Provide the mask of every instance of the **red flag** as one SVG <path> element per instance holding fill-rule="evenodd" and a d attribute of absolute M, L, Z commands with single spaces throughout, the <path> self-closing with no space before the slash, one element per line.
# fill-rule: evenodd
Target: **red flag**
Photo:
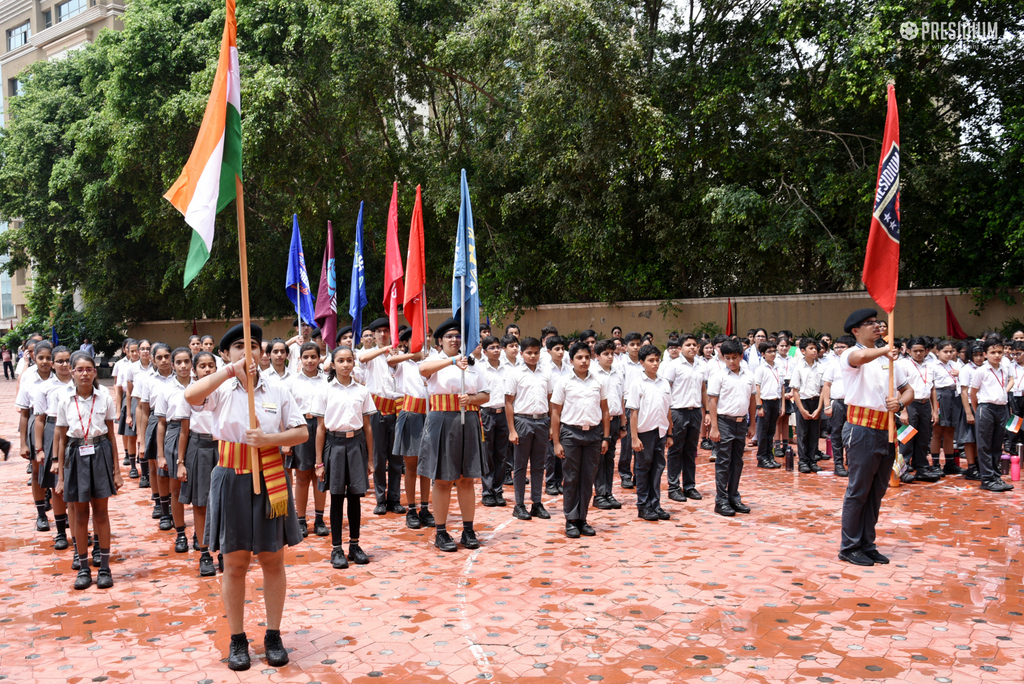
<path fill-rule="evenodd" d="M 197 327 L 196 323 L 196 319 L 194 317 L 193 321 L 192 330 L 192 335 L 198 335 Z"/>
<path fill-rule="evenodd" d="M 328 220 L 326 243 L 314 317 L 317 325 L 321 330 L 323 338 L 328 350 L 333 350 L 336 342 L 337 320 L 336 274 L 332 224 Z"/>
<path fill-rule="evenodd" d="M 948 297 L 945 297 L 946 322 L 947 334 L 947 338 L 961 340 L 965 339 L 969 336 L 962 329 L 949 304 Z"/>
<path fill-rule="evenodd" d="M 402 281 L 403 273 L 398 236 L 398 207 L 397 180 L 393 186 L 393 193 L 389 210 L 387 230 L 383 306 L 389 320 L 389 325 L 392 344 L 398 344 L 398 319 L 399 291 L 404 292 Z"/>
<path fill-rule="evenodd" d="M 900 161 L 898 117 L 894 86 L 889 83 L 887 92 L 888 107 L 870 229 L 862 275 L 862 279 L 870 295 L 884 311 L 891 313 L 895 307 L 898 283 L 900 225 L 899 186 L 899 173 Z"/>
<path fill-rule="evenodd" d="M 426 322 L 423 317 L 426 308 L 425 291 L 425 266 L 424 233 L 422 212 L 421 187 L 417 185 L 416 196 L 411 224 L 406 265 L 407 269 L 403 306 L 404 314 L 412 329 L 410 344 L 410 352 L 415 353 L 421 351 L 426 337 Z"/>
<path fill-rule="evenodd" d="M 731 299 L 729 297 L 727 307 L 727 321 L 725 333 L 728 337 L 733 335 L 733 328 Z"/>

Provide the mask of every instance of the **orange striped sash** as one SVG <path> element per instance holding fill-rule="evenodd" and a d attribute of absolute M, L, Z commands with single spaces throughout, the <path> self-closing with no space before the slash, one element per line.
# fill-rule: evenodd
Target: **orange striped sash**
<path fill-rule="evenodd" d="M 398 413 L 397 400 L 384 398 L 376 395 L 371 395 L 374 403 L 378 411 L 381 415 L 394 415 Z"/>
<path fill-rule="evenodd" d="M 426 414 L 427 410 L 427 400 L 422 398 L 413 397 L 405 394 L 402 399 L 402 406 L 401 410 L 408 412 L 420 414 Z"/>
<path fill-rule="evenodd" d="M 847 422 L 856 425 L 879 430 L 887 429 L 888 425 L 888 415 L 886 412 L 853 405 L 847 406 Z"/>
<path fill-rule="evenodd" d="M 272 509 L 272 517 L 278 517 L 287 515 L 288 491 L 281 452 L 278 447 L 264 447 L 258 451 L 258 456 L 262 473 Z M 250 474 L 248 455 L 248 445 L 224 441 L 220 441 L 218 466 L 232 469 L 239 475 Z"/>
<path fill-rule="evenodd" d="M 445 395 L 430 395 L 429 402 L 429 411 L 460 411 L 459 394 L 447 394 Z M 479 411 L 479 406 L 471 405 L 466 407 L 466 411 Z"/>

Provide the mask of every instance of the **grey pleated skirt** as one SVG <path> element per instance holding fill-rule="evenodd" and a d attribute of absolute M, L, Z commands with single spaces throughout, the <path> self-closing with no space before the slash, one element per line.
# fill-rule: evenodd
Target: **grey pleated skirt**
<path fill-rule="evenodd" d="M 966 413 L 961 404 L 961 409 L 958 415 L 955 431 L 955 441 L 961 446 L 968 443 L 976 443 L 975 429 L 975 425 L 967 422 Z"/>
<path fill-rule="evenodd" d="M 479 414 L 475 411 L 465 411 L 465 425 L 461 423 L 459 411 L 430 411 L 427 415 L 423 431 L 417 473 L 435 480 L 452 481 L 462 478 L 481 479 L 489 470 L 483 455 Z"/>
<path fill-rule="evenodd" d="M 181 432 L 181 420 L 166 421 L 164 444 L 164 463 L 159 465 L 167 472 L 166 477 L 177 479 L 177 464 L 180 430 Z"/>
<path fill-rule="evenodd" d="M 939 408 L 939 421 L 938 425 L 942 427 L 954 427 L 957 425 L 959 416 L 963 409 L 960 398 L 955 395 L 953 388 L 941 388 L 936 390 L 937 397 Z"/>
<path fill-rule="evenodd" d="M 419 457 L 423 430 L 426 420 L 426 415 L 413 412 L 402 411 L 397 420 L 395 431 L 395 439 L 392 454 L 407 457 Z"/>
<path fill-rule="evenodd" d="M 94 499 L 108 498 L 116 493 L 113 474 L 114 463 L 111 443 L 105 438 L 96 445 L 93 455 L 84 455 L 80 454 L 81 440 L 70 439 L 64 463 L 64 501 L 70 503 L 87 503 Z"/>
<path fill-rule="evenodd" d="M 328 432 L 325 439 L 324 452 L 325 473 L 323 481 L 318 480 L 317 484 L 319 491 L 329 491 L 334 496 L 345 496 L 349 495 L 364 496 L 368 490 L 368 453 L 365 433 L 361 431 L 350 438 L 346 438 L 343 433 Z"/>
<path fill-rule="evenodd" d="M 134 422 L 130 427 L 127 423 L 127 411 L 129 410 L 126 405 L 128 404 L 127 400 L 122 399 L 122 403 L 118 431 L 118 435 L 129 436 L 137 436 Z M 130 398 L 130 408 L 133 421 L 135 416 L 138 402 L 138 398 Z"/>
<path fill-rule="evenodd" d="M 307 441 L 301 444 L 294 446 L 291 453 L 285 457 L 285 468 L 290 469 L 296 469 L 302 471 L 309 471 L 314 469 L 316 454 L 316 445 L 317 417 L 305 419 L 308 432 L 308 437 Z"/>
<path fill-rule="evenodd" d="M 179 503 L 202 507 L 208 507 L 212 474 L 218 462 L 218 442 L 206 436 L 200 436 L 200 433 L 190 432 L 186 449 L 185 462 L 187 474 L 187 480 L 181 483 L 179 498 Z"/>
<path fill-rule="evenodd" d="M 158 420 L 153 411 L 151 410 L 148 419 L 144 442 L 144 453 L 146 460 L 156 460 L 158 455 L 157 448 L 157 436 L 156 429 Z M 163 466 L 158 463 L 158 468 Z"/>
<path fill-rule="evenodd" d="M 57 478 L 56 474 L 50 472 L 53 462 L 53 447 L 55 428 L 55 421 L 47 420 L 44 426 L 42 451 L 44 451 L 44 462 L 39 466 L 37 482 L 44 489 L 55 487 Z"/>
<path fill-rule="evenodd" d="M 302 540 L 297 520 L 292 490 L 291 474 L 285 471 L 288 487 L 288 510 L 285 516 L 268 518 L 269 502 L 265 483 L 261 477 L 260 494 L 254 494 L 251 474 L 236 474 L 234 470 L 218 466 L 214 468 L 211 479 L 205 537 L 211 550 L 226 553 L 237 551 L 248 551 L 252 553 L 279 552 L 285 545 L 294 546 Z"/>

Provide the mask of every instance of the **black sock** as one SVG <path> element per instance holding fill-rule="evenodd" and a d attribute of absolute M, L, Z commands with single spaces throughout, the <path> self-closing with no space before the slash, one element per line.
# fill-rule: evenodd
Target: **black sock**
<path fill-rule="evenodd" d="M 141 471 L 142 476 L 149 477 L 149 463 L 147 459 L 139 459 L 139 464 Z"/>
<path fill-rule="evenodd" d="M 474 531 L 473 526 L 473 521 L 463 521 L 463 530 L 472 532 Z"/>
<path fill-rule="evenodd" d="M 428 503 L 426 502 L 421 502 L 420 509 L 424 512 L 428 510 Z"/>
<path fill-rule="evenodd" d="M 166 496 L 160 496 L 159 500 L 162 514 L 163 517 L 170 517 L 170 495 Z"/>
<path fill-rule="evenodd" d="M 37 510 L 37 516 L 42 518 L 46 518 L 46 513 L 45 509 L 46 503 L 45 498 L 42 500 L 38 500 L 34 502 Z"/>
<path fill-rule="evenodd" d="M 200 549 L 201 557 L 209 557 L 210 555 L 209 551 L 208 546 L 201 546 Z"/>
<path fill-rule="evenodd" d="M 128 454 L 129 461 L 131 469 L 132 468 L 136 468 L 137 464 L 137 458 L 136 454 Z"/>
<path fill-rule="evenodd" d="M 104 549 L 100 547 L 100 569 L 105 569 L 109 570 L 109 565 L 110 549 L 108 548 Z"/>
<path fill-rule="evenodd" d="M 332 546 L 338 547 L 341 545 L 343 510 L 341 498 L 332 496 L 330 507 L 330 527 L 332 542 Z"/>
<path fill-rule="evenodd" d="M 65 536 L 66 532 L 66 528 L 68 520 L 68 516 L 66 515 L 59 515 L 55 516 L 55 523 L 57 530 L 58 536 Z"/>
<path fill-rule="evenodd" d="M 98 547 L 99 541 L 99 534 L 94 532 L 93 537 L 93 544 Z"/>
<path fill-rule="evenodd" d="M 298 521 L 300 528 L 306 526 L 306 518 L 304 517 L 298 517 Z"/>
<path fill-rule="evenodd" d="M 177 536 L 182 538 L 186 538 L 185 530 L 185 526 L 183 525 L 181 526 L 176 526 L 175 529 Z"/>
<path fill-rule="evenodd" d="M 436 524 L 435 526 L 437 534 L 438 533 L 442 533 L 447 531 L 446 528 L 446 524 Z"/>
<path fill-rule="evenodd" d="M 315 511 L 315 524 L 324 524 L 324 511 Z"/>
<path fill-rule="evenodd" d="M 361 522 L 360 497 L 350 494 L 347 498 L 347 511 L 349 518 L 350 539 L 357 540 L 360 535 L 359 533 Z"/>
<path fill-rule="evenodd" d="M 159 504 L 160 498 L 158 491 L 154 488 L 153 492 L 151 495 L 151 500 L 155 503 Z"/>

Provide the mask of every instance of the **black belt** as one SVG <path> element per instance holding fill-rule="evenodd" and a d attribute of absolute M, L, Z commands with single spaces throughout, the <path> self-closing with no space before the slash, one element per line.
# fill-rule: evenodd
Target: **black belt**
<path fill-rule="evenodd" d="M 341 439 L 346 439 L 354 437 L 359 435 L 363 433 L 363 429 L 360 428 L 355 430 L 342 432 L 328 430 L 326 433 L 329 436 Z"/>
<path fill-rule="evenodd" d="M 76 447 L 87 444 L 98 445 L 103 442 L 107 441 L 107 437 L 105 435 L 86 440 L 82 438 L 72 438 L 69 442 L 69 446 Z"/>
<path fill-rule="evenodd" d="M 193 436 L 199 439 L 202 439 L 210 441 L 215 441 L 212 434 L 202 433 L 195 431 L 190 431 L 190 436 Z"/>
<path fill-rule="evenodd" d="M 930 403 L 930 399 L 923 399 L 919 400 L 915 399 L 913 403 L 925 404 Z"/>
<path fill-rule="evenodd" d="M 698 406 L 688 406 L 686 407 L 671 407 L 672 410 L 692 410 L 699 409 L 702 407 Z"/>
<path fill-rule="evenodd" d="M 537 420 L 549 417 L 547 413 L 530 414 L 520 413 L 515 413 L 514 415 L 515 417 L 526 418 Z"/>
<path fill-rule="evenodd" d="M 747 419 L 747 415 L 741 416 L 719 415 L 718 417 L 721 419 L 731 420 L 738 423 L 743 421 Z"/>
<path fill-rule="evenodd" d="M 56 421 L 56 417 L 54 416 L 48 416 L 45 422 L 48 423 L 55 423 Z"/>
<path fill-rule="evenodd" d="M 492 415 L 500 415 L 505 413 L 505 408 L 495 408 L 481 407 L 479 411 Z"/>

